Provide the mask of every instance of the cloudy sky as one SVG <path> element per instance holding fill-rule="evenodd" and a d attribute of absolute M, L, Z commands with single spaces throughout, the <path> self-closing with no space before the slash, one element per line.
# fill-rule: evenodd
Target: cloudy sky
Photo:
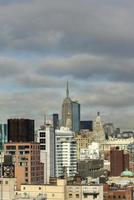
<path fill-rule="evenodd" d="M 65 96 L 65 90 L 66 82 L 68 79 L 70 86 L 70 98 L 79 100 L 81 107 L 81 119 L 95 119 L 97 111 L 100 111 L 104 122 L 114 122 L 115 126 L 124 129 L 134 129 L 134 34 L 134 1 L 132 0 L 74 0 L 0 0 L 0 121 L 5 122 L 7 118 L 16 117 L 29 117 L 35 119 L 38 125 L 43 122 L 43 115 L 56 112 L 60 114 L 62 101 Z"/>

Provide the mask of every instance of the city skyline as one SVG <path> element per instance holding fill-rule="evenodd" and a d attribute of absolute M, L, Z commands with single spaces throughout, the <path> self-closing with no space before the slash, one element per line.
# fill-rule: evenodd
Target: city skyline
<path fill-rule="evenodd" d="M 96 0 L 87 0 L 83 1 L 77 0 L 68 1 L 62 0 L 56 0 L 52 2 L 48 0 L 0 0 L 0 11 L 1 15 L 0 22 L 1 29 L 0 34 L 0 100 L 1 114 L 0 121 L 3 122 L 9 118 L 32 118 L 36 120 L 38 125 L 42 123 L 44 114 L 61 113 L 61 108 L 62 102 L 66 94 L 66 81 L 69 81 L 70 89 L 70 96 L 72 100 L 78 100 L 81 105 L 81 119 L 95 120 L 96 114 L 99 110 L 104 122 L 113 122 L 115 126 L 124 129 L 134 129 L 133 121 L 134 119 L 134 96 L 133 92 L 134 82 L 134 57 L 134 43 L 133 12 L 134 2 L 131 0 L 127 3 L 125 0 L 111 1 L 102 0 L 101 2 Z"/>

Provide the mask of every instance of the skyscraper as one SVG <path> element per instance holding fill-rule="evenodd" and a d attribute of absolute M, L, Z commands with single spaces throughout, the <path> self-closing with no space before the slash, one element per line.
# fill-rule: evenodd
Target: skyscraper
<path fill-rule="evenodd" d="M 103 126 L 101 120 L 100 114 L 98 111 L 97 115 L 94 128 L 95 137 L 95 141 L 99 143 L 100 144 L 105 140 L 105 136 Z"/>
<path fill-rule="evenodd" d="M 75 132 L 79 132 L 80 128 L 80 105 L 77 101 L 73 101 L 72 104 L 72 130 Z"/>
<path fill-rule="evenodd" d="M 72 101 L 70 97 L 69 96 L 69 88 L 68 83 L 67 81 L 66 93 L 66 97 L 63 101 L 62 108 L 62 126 L 67 127 L 71 130 L 76 131 L 74 132 L 79 132 L 80 128 L 80 104 L 76 101 Z"/>
<path fill-rule="evenodd" d="M 34 141 L 34 120 L 28 119 L 8 119 L 8 141 L 11 142 L 9 141 L 16 142 L 29 142 Z"/>
<path fill-rule="evenodd" d="M 62 108 L 62 126 L 67 127 L 72 130 L 72 101 L 70 97 L 69 98 L 69 94 L 68 81 L 67 84 L 66 93 L 66 97 L 63 101 Z"/>

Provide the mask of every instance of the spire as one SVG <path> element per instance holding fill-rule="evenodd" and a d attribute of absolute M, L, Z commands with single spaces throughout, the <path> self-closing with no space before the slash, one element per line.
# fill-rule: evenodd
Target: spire
<path fill-rule="evenodd" d="M 69 95 L 69 85 L 67 80 L 66 92 L 66 96 L 68 99 Z"/>

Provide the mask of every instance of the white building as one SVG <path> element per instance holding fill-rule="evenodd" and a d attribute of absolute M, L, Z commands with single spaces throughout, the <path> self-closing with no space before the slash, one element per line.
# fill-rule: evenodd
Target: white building
<path fill-rule="evenodd" d="M 89 147 L 85 149 L 81 149 L 80 152 L 80 160 L 91 159 L 100 159 L 100 154 L 99 143 L 93 142 L 92 141 L 91 145 L 87 146 Z"/>
<path fill-rule="evenodd" d="M 50 177 L 54 177 L 55 155 L 55 144 L 54 131 L 52 126 L 50 122 L 47 122 L 45 125 L 40 128 L 37 132 L 37 142 L 41 143 L 40 144 L 40 148 L 41 162 L 44 163 L 44 183 L 49 183 L 49 179 Z"/>
<path fill-rule="evenodd" d="M 55 144 L 56 162 L 56 175 L 57 177 L 65 175 L 65 172 L 67 176 L 73 176 L 76 174 L 77 170 L 77 151 L 76 142 L 74 138 L 74 132 L 73 132 L 66 127 L 61 127 L 60 130 L 56 130 L 55 133 Z"/>
<path fill-rule="evenodd" d="M 133 138 L 121 139 L 113 138 L 109 138 L 109 140 L 105 140 L 102 144 L 102 147 L 104 151 L 109 151 L 111 147 L 112 148 L 118 146 L 120 150 L 124 150 L 127 151 L 128 149 L 128 145 L 132 143 L 134 143 L 134 138 L 132 137 Z"/>
<path fill-rule="evenodd" d="M 105 136 L 103 126 L 101 120 L 100 114 L 98 111 L 96 119 L 94 126 L 95 141 L 96 142 L 100 144 L 102 144 L 105 140 Z"/>

